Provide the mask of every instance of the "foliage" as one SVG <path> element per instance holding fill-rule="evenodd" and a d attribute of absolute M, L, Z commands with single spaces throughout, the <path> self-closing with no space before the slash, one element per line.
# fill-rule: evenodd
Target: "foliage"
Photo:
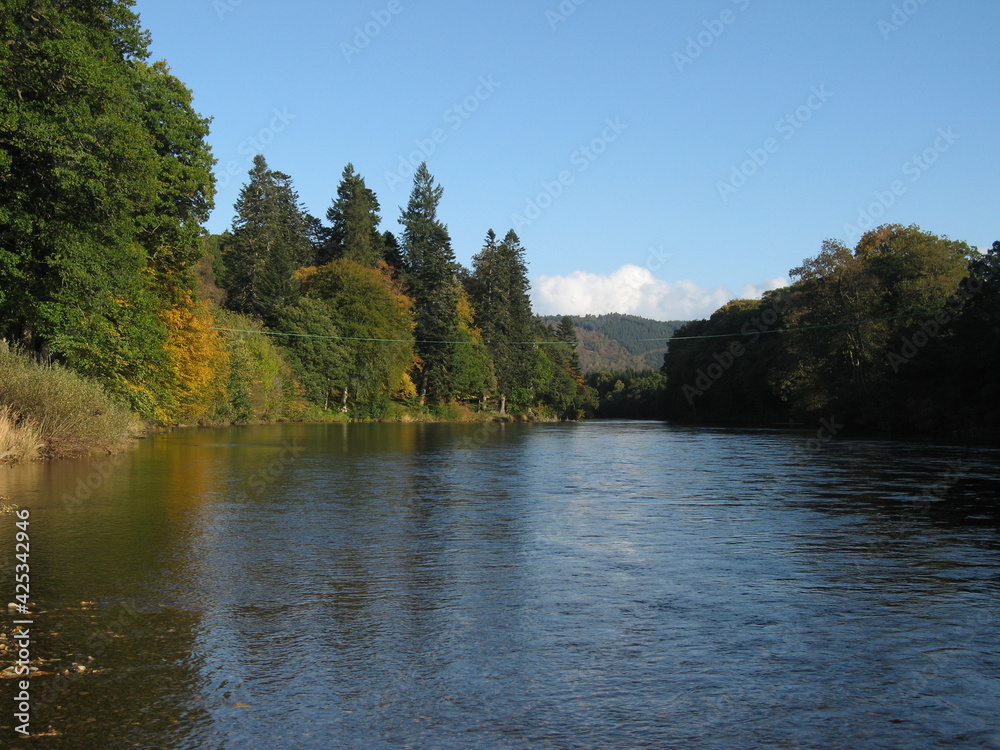
<path fill-rule="evenodd" d="M 108 394 L 101 386 L 59 365 L 45 365 L 35 362 L 29 355 L 12 351 L 0 344 L 0 411 L 3 415 L 3 426 L 9 440 L 16 437 L 20 442 L 20 447 L 0 445 L 0 455 L 11 449 L 27 460 L 31 458 L 30 443 L 36 439 L 42 442 L 36 447 L 39 454 L 46 457 L 68 457 L 120 450 L 141 427 L 139 420 L 122 402 Z"/>
<path fill-rule="evenodd" d="M 163 406 L 165 419 L 187 422 L 200 422 L 209 418 L 212 404 L 224 397 L 229 354 L 222 333 L 215 329 L 215 321 L 209 309 L 186 296 L 176 305 L 161 311 L 161 318 L 168 333 L 168 339 L 165 345 L 173 377 L 173 387 Z"/>
<path fill-rule="evenodd" d="M 646 370 L 627 370 L 625 371 L 601 371 L 588 374 L 585 384 L 596 393 L 596 407 L 591 415 L 601 418 L 653 419 L 661 419 L 666 412 L 666 376 L 659 372 Z"/>
<path fill-rule="evenodd" d="M 102 383 L 147 416 L 155 413 L 169 381 L 165 347 L 167 336 L 159 316 L 160 308 L 176 303 L 190 281 L 189 270 L 197 254 L 195 239 L 212 201 L 211 155 L 205 142 L 207 122 L 191 109 L 191 94 L 162 63 L 147 64 L 148 39 L 126 1 L 48 4 L 43 12 L 28 0 L 11 0 L 0 20 L 0 31 L 7 42 L 0 49 L 0 249 L 0 336 L 65 364 Z"/>
<path fill-rule="evenodd" d="M 355 173 L 351 163 L 345 167 L 337 192 L 337 198 L 327 212 L 327 218 L 332 224 L 327 239 L 316 258 L 317 264 L 322 264 L 334 259 L 343 258 L 372 268 L 385 257 L 385 238 L 378 231 L 380 206 L 374 192 L 367 188 L 363 177 Z"/>
<path fill-rule="evenodd" d="M 490 353 L 483 341 L 483 333 L 475 324 L 476 316 L 467 292 L 461 289 L 458 301 L 458 326 L 456 337 L 457 344 L 453 364 L 453 377 L 452 384 L 457 398 L 484 402 L 488 396 L 496 391 L 497 385 Z"/>
<path fill-rule="evenodd" d="M 500 414 L 506 414 L 507 401 L 514 393 L 522 393 L 531 386 L 533 323 L 524 250 L 516 233 L 511 229 L 502 242 L 497 242 L 492 228 L 487 234 L 483 249 L 473 259 L 473 273 L 468 282 L 468 287 L 475 310 L 475 323 L 482 331 L 492 362 L 495 375 Z"/>
<path fill-rule="evenodd" d="M 225 332 L 225 348 L 228 355 L 228 365 L 225 375 L 224 397 L 213 405 L 211 416 L 212 420 L 239 423 L 298 418 L 309 408 L 294 380 L 290 367 L 272 337 L 258 332 L 264 327 L 261 320 L 224 310 L 215 310 L 215 317 L 218 327 L 232 330 Z"/>
<path fill-rule="evenodd" d="M 242 188 L 237 201 L 233 230 L 223 236 L 221 248 L 224 270 L 221 282 L 227 293 L 226 305 L 233 311 L 258 317 L 269 323 L 274 323 L 280 309 L 295 302 L 299 292 L 292 273 L 299 267 L 309 262 L 313 254 L 308 222 L 288 175 L 269 169 L 263 156 L 258 154 L 249 173 L 249 181 Z"/>
<path fill-rule="evenodd" d="M 456 277 L 458 269 L 447 228 L 437 217 L 437 209 L 444 189 L 435 184 L 425 162 L 420 164 L 414 176 L 414 184 L 407 207 L 399 221 L 404 226 L 403 247 L 403 269 L 410 294 L 415 300 L 414 312 L 416 325 L 417 351 L 421 362 L 419 390 L 421 398 L 436 401 L 450 400 L 455 390 L 452 381 L 458 323 L 459 284 Z"/>
<path fill-rule="evenodd" d="M 347 259 L 338 259 L 318 268 L 304 268 L 297 274 L 304 296 L 316 302 L 329 318 L 332 330 L 342 337 L 335 345 L 341 359 L 337 378 L 331 383 L 341 391 L 341 405 L 346 408 L 352 395 L 356 406 L 378 400 L 383 406 L 388 395 L 402 388 L 404 375 L 414 361 L 412 300 L 405 295 L 386 264 L 381 262 L 373 269 Z"/>
<path fill-rule="evenodd" d="M 995 346 L 997 329 L 988 322 L 989 294 L 970 292 L 973 281 L 993 275 L 993 262 L 962 243 L 928 234 L 913 226 L 885 225 L 866 234 L 853 251 L 836 241 L 825 241 L 819 254 L 792 270 L 793 286 L 766 294 L 763 299 L 729 302 L 707 321 L 696 321 L 679 329 L 665 360 L 668 412 L 672 418 L 732 422 L 811 420 L 833 416 L 853 430 L 935 430 L 954 421 L 961 410 L 969 414 L 969 424 L 985 424 L 979 415 L 960 408 L 970 387 L 996 409 L 996 391 L 991 374 L 970 364 L 980 359 L 971 350 Z M 966 378 L 955 379 L 955 362 L 960 362 Z"/>
<path fill-rule="evenodd" d="M 581 359 L 581 369 L 583 373 L 605 370 L 659 369 L 662 365 L 668 341 L 685 321 L 658 321 L 631 315 L 613 313 L 600 315 L 571 316 L 579 344 L 578 349 Z M 557 316 L 544 316 L 546 325 L 558 326 L 562 319 Z"/>
<path fill-rule="evenodd" d="M 302 387 L 306 398 L 313 403 L 329 409 L 338 392 L 346 392 L 347 372 L 347 354 L 342 343 L 333 337 L 338 336 L 338 329 L 332 317 L 329 307 L 320 300 L 304 297 L 285 307 L 279 311 L 276 323 L 278 329 L 284 334 L 277 341 L 286 355 L 294 376 Z"/>

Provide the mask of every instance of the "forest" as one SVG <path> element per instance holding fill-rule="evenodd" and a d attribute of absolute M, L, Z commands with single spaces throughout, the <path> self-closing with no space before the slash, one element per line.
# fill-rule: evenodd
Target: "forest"
<path fill-rule="evenodd" d="M 866 432 L 927 435 L 995 440 L 1000 434 L 1000 383 L 995 370 L 1000 358 L 1000 241 L 984 253 L 959 241 L 924 232 L 918 226 L 883 225 L 867 232 L 853 249 L 833 239 L 824 242 L 819 253 L 791 271 L 792 285 L 766 293 L 761 300 L 733 300 L 705 320 L 691 322 L 677 331 L 661 369 L 666 378 L 666 406 L 660 415 L 677 420 L 732 424 L 831 424 L 839 435 Z"/>
<path fill-rule="evenodd" d="M 791 273 L 795 283 L 756 300 L 733 300 L 703 322 L 637 322 L 620 317 L 542 319 L 531 310 L 525 249 L 516 233 L 487 231 L 470 269 L 458 264 L 439 206 L 443 191 L 424 162 L 416 169 L 398 237 L 383 228 L 380 201 L 351 163 L 344 167 L 322 220 L 302 207 L 291 177 L 256 155 L 236 202 L 232 227 L 216 236 L 202 228 L 214 206 L 214 159 L 207 142 L 210 120 L 193 109 L 192 94 L 163 61 L 150 61 L 150 39 L 126 0 L 55 4 L 12 0 L 0 21 L 0 172 L 0 462 L 112 449 L 142 425 L 219 424 L 277 420 L 574 419 L 595 415 L 748 424 L 798 424 L 834 418 L 848 430 L 995 434 L 999 395 L 993 368 L 998 358 L 1000 242 L 986 253 L 917 228 L 889 225 L 870 230 L 853 250 L 832 239 Z M 642 371 L 662 355 L 663 339 L 676 331 L 659 371 Z M 578 349 L 580 332 L 594 340 L 584 368 Z M 625 353 L 625 367 L 612 368 L 610 354 Z"/>
<path fill-rule="evenodd" d="M 546 327 L 530 310 L 525 252 L 516 234 L 488 232 L 470 270 L 457 264 L 446 225 L 436 212 L 443 192 L 423 163 L 414 173 L 412 194 L 400 218 L 401 237 L 380 230 L 379 200 L 348 163 L 323 222 L 301 206 L 290 176 L 274 169 L 258 154 L 240 192 L 231 229 L 212 237 L 202 227 L 214 205 L 214 159 L 207 143 L 210 120 L 193 109 L 191 91 L 161 62 L 150 62 L 149 38 L 127 1 L 39 4 L 14 0 L 0 18 L 5 45 L 0 46 L 0 369 L 0 439 L 23 438 L 21 448 L 0 450 L 7 457 L 74 452 L 54 448 L 53 425 L 85 424 L 95 435 L 134 421 L 120 418 L 121 410 L 153 424 L 203 424 L 292 419 L 409 419 L 476 418 L 476 414 L 556 419 L 581 416 L 587 394 L 573 349 L 572 326 Z M 108 403 L 99 426 L 80 402 Z"/>

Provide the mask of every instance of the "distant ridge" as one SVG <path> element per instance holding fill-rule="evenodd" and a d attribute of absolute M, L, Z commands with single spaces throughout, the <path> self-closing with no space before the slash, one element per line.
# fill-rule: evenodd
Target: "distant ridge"
<path fill-rule="evenodd" d="M 655 370 L 661 367 L 668 340 L 686 321 L 657 321 L 637 316 L 620 314 L 571 316 L 580 345 L 578 349 L 584 373 L 602 370 Z M 555 327 L 563 316 L 542 316 L 547 325 Z"/>

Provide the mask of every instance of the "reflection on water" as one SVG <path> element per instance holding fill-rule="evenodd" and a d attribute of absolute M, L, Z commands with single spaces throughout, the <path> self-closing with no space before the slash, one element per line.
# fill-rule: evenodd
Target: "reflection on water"
<path fill-rule="evenodd" d="M 108 460 L 20 467 L 0 475 L 0 492 L 32 509 L 32 577 L 39 653 L 52 660 L 33 681 L 33 729 L 60 733 L 43 739 L 48 747 L 264 748 L 783 747 L 1000 747 L 995 707 L 1000 696 L 998 450 L 880 441 L 832 441 L 815 449 L 803 434 L 678 428 L 657 423 L 596 422 L 564 425 L 290 425 L 182 431 L 147 441 L 109 468 Z M 13 558 L 4 555 L 0 580 L 13 581 Z M 10 716 L 0 713 L 0 738 L 13 738 Z M 12 540 L 11 518 L 1 518 L 0 533 Z"/>

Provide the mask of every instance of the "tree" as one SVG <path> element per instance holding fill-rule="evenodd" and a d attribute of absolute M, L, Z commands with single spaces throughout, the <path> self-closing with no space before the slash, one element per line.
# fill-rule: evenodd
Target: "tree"
<path fill-rule="evenodd" d="M 0 327 L 0 335 L 95 378 L 147 415 L 171 385 L 166 351 L 167 335 L 158 312 L 181 299 L 194 282 L 188 272 L 197 256 L 197 225 L 212 204 L 211 158 L 204 140 L 208 123 L 192 110 L 190 93 L 161 63 L 147 64 L 149 39 L 125 0 L 89 1 L 57 4 L 10 0 L 0 15 L 0 69 Z"/>
<path fill-rule="evenodd" d="M 574 323 L 572 317 L 567 315 L 561 318 L 556 330 L 557 338 L 569 346 L 569 351 L 567 355 L 570 372 L 573 376 L 579 379 L 582 378 L 580 360 L 579 354 L 577 350 L 578 346 L 578 341 Z"/>
<path fill-rule="evenodd" d="M 194 269 L 204 252 L 200 240 L 202 223 L 207 220 L 213 207 L 214 183 L 212 168 L 215 161 L 205 140 L 209 133 L 209 120 L 201 117 L 192 108 L 192 93 L 171 73 L 166 63 L 160 60 L 152 65 L 136 62 L 142 85 L 139 89 L 145 128 L 155 136 L 155 163 L 157 187 L 144 211 L 136 216 L 138 238 L 146 248 L 160 293 L 175 304 L 196 288 Z"/>
<path fill-rule="evenodd" d="M 344 343 L 336 338 L 339 332 L 328 305 L 319 300 L 303 296 L 294 303 L 283 307 L 279 310 L 276 322 L 279 329 L 288 336 L 282 336 L 278 342 L 287 355 L 293 374 L 304 390 L 305 396 L 313 403 L 327 410 L 340 391 L 346 393 L 348 370 L 348 355 Z M 311 269 L 302 269 L 299 274 L 306 273 Z"/>
<path fill-rule="evenodd" d="M 420 164 L 414 176 L 414 184 L 407 207 L 403 212 L 400 222 L 404 228 L 403 243 L 404 271 L 409 290 L 415 301 L 417 351 L 421 361 L 419 393 L 422 400 L 444 401 L 452 397 L 453 391 L 451 373 L 458 327 L 458 306 L 459 288 L 456 278 L 457 267 L 448 230 L 437 218 L 437 209 L 444 190 L 435 183 L 424 162 Z"/>
<path fill-rule="evenodd" d="M 795 332 L 786 335 L 786 353 L 775 372 L 782 394 L 799 413 L 834 412 L 858 425 L 889 429 L 900 420 L 899 385 L 892 355 L 922 322 L 944 308 L 968 272 L 970 250 L 966 244 L 928 234 L 915 226 L 885 225 L 867 232 L 852 252 L 839 242 L 827 240 L 820 254 L 790 272 L 799 281 L 794 286 L 784 324 Z"/>
<path fill-rule="evenodd" d="M 377 262 L 384 259 L 384 240 L 378 229 L 381 219 L 378 212 L 380 207 L 374 192 L 367 188 L 363 177 L 355 173 L 353 165 L 349 163 L 344 169 L 335 201 L 327 212 L 327 219 L 332 225 L 327 246 L 322 256 L 316 259 L 321 264 L 336 258 L 343 258 L 373 268 Z"/>
<path fill-rule="evenodd" d="M 373 269 L 341 257 L 321 267 L 301 269 L 297 275 L 302 285 L 303 301 L 320 304 L 342 340 L 335 342 L 343 357 L 342 377 L 334 383 L 340 391 L 341 408 L 345 410 L 350 406 L 373 406 L 372 413 L 387 404 L 389 395 L 399 389 L 405 373 L 414 360 L 412 300 L 405 295 L 384 261 Z"/>
<path fill-rule="evenodd" d="M 297 284 L 293 278 L 294 270 L 309 263 L 312 256 L 309 222 L 301 207 L 288 175 L 269 169 L 263 156 L 258 154 L 249 173 L 249 182 L 240 190 L 232 231 L 223 236 L 222 253 L 225 272 L 222 282 L 227 294 L 227 306 L 234 311 L 261 317 L 267 324 L 273 324 L 280 308 L 293 303 L 297 296 Z"/>
<path fill-rule="evenodd" d="M 496 375 L 500 413 L 505 415 L 508 401 L 512 393 L 525 393 L 531 382 L 533 364 L 534 332 L 524 251 L 515 232 L 509 231 L 502 242 L 497 242 L 492 228 L 487 234 L 483 249 L 473 259 L 473 274 L 469 284 L 476 324 L 483 332 L 483 337 L 492 358 Z M 520 403 L 520 407 L 527 407 L 531 403 Z"/>

